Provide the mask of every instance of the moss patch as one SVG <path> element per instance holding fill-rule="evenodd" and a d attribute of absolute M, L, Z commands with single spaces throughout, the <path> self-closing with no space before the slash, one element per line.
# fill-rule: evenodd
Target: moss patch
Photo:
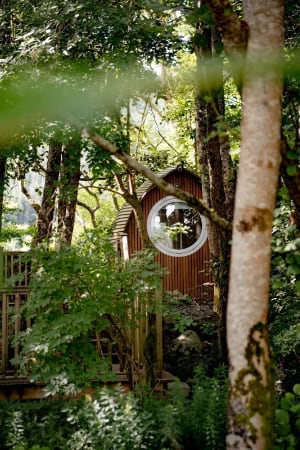
<path fill-rule="evenodd" d="M 265 324 L 260 322 L 251 328 L 249 335 L 248 342 L 245 353 L 245 357 L 247 361 L 245 368 L 240 371 L 234 384 L 231 388 L 231 426 L 233 433 L 238 434 L 243 441 L 246 448 L 254 448 L 259 434 L 263 436 L 265 443 L 265 450 L 274 448 L 273 444 L 274 436 L 273 432 L 274 428 L 274 413 L 275 407 L 273 383 L 273 377 L 274 371 L 270 351 L 267 328 Z M 254 421 L 254 417 L 258 417 L 261 424 L 261 430 L 257 429 Z"/>

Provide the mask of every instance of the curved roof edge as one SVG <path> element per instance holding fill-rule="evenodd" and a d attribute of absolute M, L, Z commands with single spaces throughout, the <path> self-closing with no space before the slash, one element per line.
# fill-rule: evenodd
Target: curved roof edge
<path fill-rule="evenodd" d="M 120 237 L 125 233 L 125 229 L 128 221 L 133 210 L 132 206 L 126 202 L 119 211 L 115 221 L 113 232 L 115 237 Z M 155 187 L 155 186 L 150 180 L 146 180 L 137 190 L 137 195 L 139 199 L 142 199 L 151 189 Z M 198 175 L 193 173 L 181 166 L 172 166 L 174 167 L 167 168 L 161 171 L 157 175 L 158 177 L 163 179 L 171 173 L 179 169 L 180 168 L 198 178 Z"/>

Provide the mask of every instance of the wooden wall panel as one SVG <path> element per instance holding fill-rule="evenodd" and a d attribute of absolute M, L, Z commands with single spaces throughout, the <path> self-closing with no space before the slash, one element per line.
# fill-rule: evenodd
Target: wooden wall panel
<path fill-rule="evenodd" d="M 201 300 L 201 298 L 213 298 L 213 291 L 212 276 L 209 269 L 209 262 L 210 258 L 208 241 L 203 245 L 198 251 L 191 255 L 183 257 L 173 257 L 160 252 L 157 259 L 163 267 L 167 268 L 169 273 L 164 277 L 163 284 L 164 290 L 172 291 L 177 290 L 183 294 L 187 294 L 192 298 L 196 300 Z M 174 171 L 164 178 L 165 180 L 189 192 L 198 198 L 202 197 L 201 185 L 198 178 L 187 172 Z M 133 214 L 132 213 L 127 225 L 126 232 L 128 234 L 129 254 L 132 255 L 137 251 L 142 250 L 142 245 Z M 145 219 L 146 220 L 151 209 L 158 201 L 167 195 L 154 186 L 150 191 L 146 193 L 142 201 Z"/>

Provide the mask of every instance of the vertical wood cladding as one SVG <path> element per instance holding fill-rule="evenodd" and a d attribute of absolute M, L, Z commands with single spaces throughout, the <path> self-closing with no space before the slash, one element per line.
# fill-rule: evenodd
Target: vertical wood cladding
<path fill-rule="evenodd" d="M 167 268 L 168 274 L 164 276 L 163 283 L 164 290 L 172 291 L 177 290 L 183 294 L 187 294 L 192 298 L 198 300 L 202 298 L 212 298 L 212 276 L 210 272 L 210 257 L 208 239 L 203 246 L 197 251 L 189 256 L 179 257 L 170 256 L 160 252 L 157 258 L 162 267 Z M 181 171 L 175 170 L 163 178 L 167 181 L 175 185 L 201 199 L 202 195 L 201 185 L 198 178 L 185 170 Z M 141 239 L 138 232 L 133 213 L 132 213 L 127 224 L 126 231 L 128 235 L 129 254 L 132 255 L 137 251 L 142 249 Z M 144 214 L 146 222 L 149 213 L 154 204 L 168 195 L 161 191 L 156 187 L 154 187 L 145 194 L 142 203 Z"/>

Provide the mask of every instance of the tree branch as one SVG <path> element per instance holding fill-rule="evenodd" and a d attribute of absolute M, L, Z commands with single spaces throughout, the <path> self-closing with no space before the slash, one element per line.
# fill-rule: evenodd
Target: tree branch
<path fill-rule="evenodd" d="M 22 178 L 20 181 L 21 188 L 21 192 L 25 195 L 28 201 L 31 206 L 35 211 L 38 214 L 41 208 L 40 204 L 34 201 L 30 194 L 25 185 L 25 180 Z"/>
<path fill-rule="evenodd" d="M 96 228 L 97 226 L 95 215 L 95 214 L 99 209 L 100 207 L 98 206 L 94 208 L 91 207 L 83 202 L 79 200 L 77 200 L 77 205 L 80 206 L 86 210 L 87 210 L 90 215 L 93 227 Z"/>
<path fill-rule="evenodd" d="M 231 230 L 232 226 L 227 220 L 219 216 L 214 210 L 207 207 L 201 200 L 163 180 L 156 175 L 148 168 L 132 158 L 127 154 L 118 149 L 111 143 L 99 135 L 84 128 L 83 133 L 85 137 L 90 139 L 97 145 L 119 160 L 121 164 L 123 164 L 128 168 L 132 169 L 142 174 L 147 178 L 155 185 L 168 194 L 176 197 L 186 202 L 210 220 L 225 230 Z"/>

